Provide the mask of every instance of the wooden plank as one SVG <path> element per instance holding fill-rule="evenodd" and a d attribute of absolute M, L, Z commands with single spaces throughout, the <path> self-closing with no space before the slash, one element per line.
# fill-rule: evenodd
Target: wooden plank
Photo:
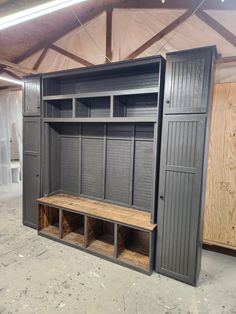
<path fill-rule="evenodd" d="M 113 9 L 111 8 L 110 8 L 106 10 L 106 57 L 107 57 L 105 61 L 106 63 L 110 63 L 111 62 L 108 60 L 112 60 L 112 13 Z"/>
<path fill-rule="evenodd" d="M 95 64 L 91 63 L 85 59 L 66 50 L 60 47 L 53 44 L 49 46 L 51 47 L 50 48 L 59 53 L 85 66 L 92 66 Z"/>
<path fill-rule="evenodd" d="M 137 266 L 144 269 L 149 269 L 149 257 L 138 252 L 133 251 L 126 249 L 124 249 L 119 256 L 118 259 L 126 263 L 130 263 L 132 265 Z"/>
<path fill-rule="evenodd" d="M 226 28 L 221 24 L 205 12 L 201 10 L 197 12 L 196 13 L 197 17 L 199 18 L 209 26 L 213 29 L 230 43 L 235 47 L 236 47 L 236 36 L 232 33 Z"/>
<path fill-rule="evenodd" d="M 224 84 L 215 84 L 213 106 L 210 140 L 207 178 L 204 223 L 203 242 L 216 243 L 219 245 L 236 248 L 236 160 L 236 83 L 226 83 Z"/>
<path fill-rule="evenodd" d="M 151 231 L 155 229 L 156 225 L 150 223 L 150 213 L 145 212 L 133 209 L 104 202 L 88 199 L 70 195 L 64 194 L 58 194 L 38 199 L 38 203 L 48 205 L 54 207 L 58 207 L 63 208 L 77 212 L 82 214 L 89 215 L 96 217 L 100 217 L 102 219 L 110 221 L 117 222 L 121 224 L 128 225 L 139 228 L 145 230 Z"/>
<path fill-rule="evenodd" d="M 185 21 L 191 16 L 194 11 L 194 9 L 187 11 L 159 32 L 130 54 L 124 59 L 133 59 L 137 57 L 139 55 L 146 50 L 155 43 L 157 42 Z"/>

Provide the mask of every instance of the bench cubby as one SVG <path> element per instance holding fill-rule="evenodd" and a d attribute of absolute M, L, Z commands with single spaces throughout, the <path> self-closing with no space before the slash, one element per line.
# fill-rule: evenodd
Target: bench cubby
<path fill-rule="evenodd" d="M 155 231 L 156 225 L 150 223 L 150 214 L 129 208 L 104 202 L 66 194 L 60 193 L 38 199 L 39 207 L 39 223 L 38 228 L 39 234 L 48 238 L 58 238 L 58 241 L 72 246 L 76 248 L 80 248 L 94 254 L 117 263 L 145 273 L 150 274 L 152 270 L 153 251 L 150 248 L 152 244 Z"/>
<path fill-rule="evenodd" d="M 40 232 L 50 236 L 59 238 L 60 231 L 59 224 L 59 216 L 60 214 L 58 209 L 50 206 L 43 205 L 39 205 L 39 223 L 38 228 Z"/>
<path fill-rule="evenodd" d="M 77 245 L 79 245 L 83 246 L 85 237 L 84 236 L 84 216 L 79 214 L 66 211 L 62 211 L 62 218 L 61 235 L 62 239 L 67 242 Z"/>
<path fill-rule="evenodd" d="M 149 259 L 150 237 L 149 232 L 143 231 L 128 227 L 120 225 L 118 225 L 118 259 L 120 260 L 145 269 L 148 269 L 149 265 Z"/>
<path fill-rule="evenodd" d="M 88 248 L 96 252 L 112 257 L 114 254 L 114 224 L 103 220 L 90 217 L 87 217 L 87 242 L 86 244 Z"/>

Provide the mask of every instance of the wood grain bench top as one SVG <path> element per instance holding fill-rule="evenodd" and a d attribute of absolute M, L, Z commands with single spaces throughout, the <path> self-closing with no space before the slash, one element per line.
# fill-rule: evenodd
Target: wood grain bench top
<path fill-rule="evenodd" d="M 54 207 L 57 207 L 74 211 L 82 214 L 89 215 L 106 220 L 108 220 L 122 224 L 133 226 L 144 230 L 151 231 L 155 230 L 156 224 L 150 223 L 150 213 L 145 212 L 130 208 L 104 202 L 66 194 L 61 193 L 37 199 L 38 203 Z"/>

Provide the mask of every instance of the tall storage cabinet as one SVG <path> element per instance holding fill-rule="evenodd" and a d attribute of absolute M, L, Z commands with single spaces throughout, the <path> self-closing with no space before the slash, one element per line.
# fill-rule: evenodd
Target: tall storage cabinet
<path fill-rule="evenodd" d="M 201 256 L 201 231 L 205 184 L 205 170 L 207 158 L 208 132 L 211 108 L 211 93 L 212 87 L 215 51 L 215 47 L 211 47 L 167 54 L 167 61 L 164 106 L 160 171 L 160 177 L 157 214 L 158 228 L 156 264 L 156 271 L 166 275 L 193 285 L 196 284 L 200 268 Z"/>
<path fill-rule="evenodd" d="M 201 261 L 201 223 L 204 198 L 209 123 L 211 108 L 211 95 L 215 50 L 214 46 L 167 54 L 167 67 L 165 72 L 165 60 L 158 56 L 47 74 L 27 78 L 25 85 L 24 124 L 23 217 L 25 225 L 37 228 L 40 235 L 80 249 L 143 272 L 150 274 L 154 268 L 158 272 L 184 282 L 195 285 L 198 277 Z"/>
<path fill-rule="evenodd" d="M 34 76 L 27 78 L 25 85 L 24 124 L 24 223 L 37 228 L 40 235 L 53 239 L 132 268 L 150 274 L 153 269 L 156 226 L 155 217 L 159 167 L 161 129 L 165 68 L 165 60 L 159 56 L 132 60 L 74 70 L 43 74 L 40 81 Z M 38 209 L 35 205 L 37 199 Z"/>
<path fill-rule="evenodd" d="M 24 86 L 23 105 L 23 223 L 28 226 L 35 228 L 37 227 L 37 203 L 36 199 L 41 196 L 40 167 L 40 153 L 41 131 L 41 112 L 40 108 L 41 98 L 41 81 L 40 76 L 25 78 Z"/>

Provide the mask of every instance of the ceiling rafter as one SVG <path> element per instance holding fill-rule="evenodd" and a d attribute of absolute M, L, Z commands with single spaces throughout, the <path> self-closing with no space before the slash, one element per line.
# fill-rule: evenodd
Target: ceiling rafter
<path fill-rule="evenodd" d="M 48 47 L 44 48 L 37 60 L 33 68 L 34 70 L 38 70 L 38 69 L 45 57 L 48 51 Z"/>
<path fill-rule="evenodd" d="M 75 29 L 80 27 L 77 20 L 73 19 L 71 24 L 70 24 L 61 31 L 61 30 L 58 31 L 53 33 L 51 37 L 46 41 L 41 42 L 36 45 L 25 52 L 13 60 L 14 63 L 19 63 L 23 61 L 34 54 L 43 49 L 49 47 L 49 46 Z M 81 17 L 81 21 L 83 24 L 86 23 L 95 18 L 103 12 L 103 8 L 97 8 L 99 9 L 95 9 L 91 10 L 85 14 Z"/>
<path fill-rule="evenodd" d="M 109 59 L 110 60 L 112 60 L 112 16 L 113 8 L 108 8 L 106 11 L 106 57 L 107 57 L 105 61 L 106 63 L 110 63 Z"/>
<path fill-rule="evenodd" d="M 201 10 L 197 12 L 196 13 L 197 17 L 203 21 L 220 35 L 224 38 L 231 44 L 235 47 L 236 47 L 236 36 L 232 33 L 216 20 L 202 10 Z"/>
<path fill-rule="evenodd" d="M 12 68 L 20 72 L 27 74 L 37 74 L 38 72 L 34 70 L 26 68 L 18 64 L 16 64 L 12 62 L 10 62 L 6 60 L 0 59 L 0 64 L 4 66 L 4 67 L 8 66 L 6 67 Z"/>
<path fill-rule="evenodd" d="M 216 63 L 219 64 L 231 63 L 236 62 L 236 56 L 230 56 L 228 57 L 221 57 L 217 59 L 216 58 Z"/>
<path fill-rule="evenodd" d="M 192 9 L 187 11 L 180 16 L 151 38 L 126 57 L 125 59 L 131 59 L 135 58 L 139 55 L 146 50 L 155 43 L 162 39 L 162 38 L 175 29 L 181 24 L 187 20 L 193 13 L 195 9 Z"/>
<path fill-rule="evenodd" d="M 50 48 L 59 53 L 79 63 L 85 66 L 93 66 L 94 64 L 81 57 L 79 57 L 79 56 L 72 53 L 60 47 L 53 44 L 49 46 L 51 47 Z"/>
<path fill-rule="evenodd" d="M 22 77 L 18 75 L 17 75 L 9 70 L 10 69 L 4 68 L 3 71 L 7 74 L 11 76 L 13 78 L 18 80 L 22 80 Z"/>

